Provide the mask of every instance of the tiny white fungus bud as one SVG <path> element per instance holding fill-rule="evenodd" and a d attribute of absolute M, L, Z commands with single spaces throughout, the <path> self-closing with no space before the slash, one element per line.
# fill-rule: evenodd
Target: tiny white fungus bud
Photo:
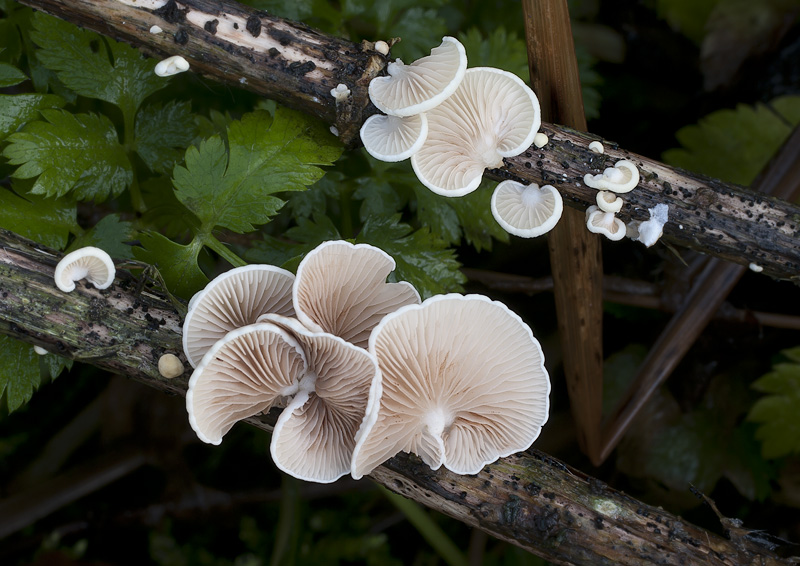
<path fill-rule="evenodd" d="M 159 372 L 164 378 L 171 379 L 179 376 L 184 373 L 184 368 L 183 364 L 179 358 L 173 354 L 164 354 L 159 358 L 158 367 Z"/>
<path fill-rule="evenodd" d="M 34 345 L 34 350 L 36 354 L 40 355 L 44 355 L 49 354 L 47 350 L 37 345 Z"/>
<path fill-rule="evenodd" d="M 390 47 L 389 46 L 387 42 L 380 40 L 376 42 L 375 42 L 374 46 L 375 50 L 384 55 L 388 55 Z"/>
<path fill-rule="evenodd" d="M 749 265 L 749 269 L 754 272 L 759 273 L 763 271 L 763 267 L 753 262 L 752 261 Z"/>
<path fill-rule="evenodd" d="M 549 142 L 549 138 L 546 134 L 539 132 L 534 136 L 533 143 L 537 148 L 541 148 Z"/>
<path fill-rule="evenodd" d="M 155 74 L 161 77 L 167 77 L 189 70 L 189 63 L 181 56 L 176 55 L 160 61 L 156 66 L 154 70 Z"/>
<path fill-rule="evenodd" d="M 332 134 L 337 137 L 339 136 L 339 132 L 337 127 L 333 126 L 329 126 L 331 127 L 329 129 Z"/>
<path fill-rule="evenodd" d="M 157 25 L 153 25 L 149 30 L 150 33 L 153 34 L 159 34 L 163 32 L 163 29 L 161 28 Z"/>
<path fill-rule="evenodd" d="M 351 92 L 349 88 L 344 84 L 340 83 L 336 88 L 330 90 L 330 94 L 335 98 L 337 102 L 342 102 L 346 100 L 350 96 Z"/>
<path fill-rule="evenodd" d="M 668 219 L 668 205 L 661 203 L 652 208 L 648 209 L 650 215 L 650 219 L 641 223 L 639 226 L 637 240 L 643 243 L 646 247 L 650 247 L 656 243 L 663 233 L 663 228 Z"/>
<path fill-rule="evenodd" d="M 599 154 L 603 154 L 604 152 L 604 147 L 602 143 L 598 141 L 593 141 L 588 146 L 590 150 L 594 152 Z"/>

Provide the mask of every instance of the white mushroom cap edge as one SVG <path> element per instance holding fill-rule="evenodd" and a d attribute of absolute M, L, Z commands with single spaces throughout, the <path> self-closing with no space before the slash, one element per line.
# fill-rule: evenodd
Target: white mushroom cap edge
<path fill-rule="evenodd" d="M 396 162 L 404 160 L 410 157 L 420 149 L 424 143 L 428 133 L 428 122 L 425 113 L 407 117 L 388 116 L 376 114 L 367 119 L 360 130 L 360 136 L 366 151 L 376 159 L 386 162 Z"/>
<path fill-rule="evenodd" d="M 563 200 L 559 192 L 551 185 L 545 185 L 540 188 L 537 184 L 525 185 L 508 179 L 498 184 L 491 198 L 491 210 L 494 217 L 504 230 L 515 235 L 527 238 L 539 236 L 548 232 L 556 225 L 563 212 Z"/>
<path fill-rule="evenodd" d="M 605 212 L 617 213 L 621 210 L 623 203 L 622 199 L 614 193 L 610 191 L 599 191 L 596 196 L 596 202 L 599 209 Z"/>
<path fill-rule="evenodd" d="M 587 228 L 590 232 L 605 235 L 609 240 L 618 241 L 625 237 L 626 233 L 626 227 L 625 223 L 611 212 L 606 212 L 600 209 L 596 206 L 589 206 L 586 211 L 586 218 Z"/>
<path fill-rule="evenodd" d="M 635 164 L 627 160 L 620 160 L 611 167 L 606 168 L 602 174 L 596 175 L 586 174 L 584 177 L 584 183 L 588 186 L 600 190 L 606 190 L 618 193 L 625 193 L 629 192 L 637 186 L 640 178 L 639 171 Z"/>
<path fill-rule="evenodd" d="M 55 283 L 61 291 L 70 292 L 75 289 L 75 281 L 85 279 L 99 289 L 106 289 L 113 283 L 115 276 L 115 266 L 108 253 L 101 249 L 94 247 L 83 247 L 66 255 L 60 260 L 55 269 L 54 276 Z"/>

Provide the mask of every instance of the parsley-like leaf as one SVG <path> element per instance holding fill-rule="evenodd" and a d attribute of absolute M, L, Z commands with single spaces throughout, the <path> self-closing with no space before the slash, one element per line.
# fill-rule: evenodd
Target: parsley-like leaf
<path fill-rule="evenodd" d="M 524 81 L 529 82 L 529 75 L 527 59 L 527 51 L 525 42 L 514 33 L 507 32 L 504 27 L 495 28 L 485 39 L 478 28 L 472 27 L 465 33 L 459 33 L 458 38 L 464 46 L 468 57 L 470 67 L 496 67 L 514 73 Z"/>
<path fill-rule="evenodd" d="M 27 179 L 39 176 L 30 192 L 49 196 L 62 196 L 71 191 L 77 199 L 101 201 L 109 196 L 121 193 L 132 180 L 132 168 L 125 151 L 118 139 L 116 130 L 108 118 L 102 115 L 86 114 L 74 115 L 62 110 L 42 110 L 41 114 L 47 120 L 28 123 L 22 131 L 9 136 L 9 145 L 4 151 L 4 155 L 12 165 L 20 165 L 12 175 L 16 178 Z"/>
<path fill-rule="evenodd" d="M 195 137 L 198 129 L 191 111 L 191 103 L 172 101 L 165 105 L 160 104 L 144 106 L 138 113 L 136 117 L 135 134 L 135 150 L 150 169 L 158 173 L 169 173 L 183 158 L 185 150 Z"/>
<path fill-rule="evenodd" d="M 109 214 L 99 221 L 96 225 L 73 241 L 70 246 L 69 251 L 89 246 L 97 247 L 107 252 L 113 259 L 131 259 L 133 255 L 131 246 L 125 242 L 133 239 L 133 223 L 121 220 L 117 214 Z"/>
<path fill-rule="evenodd" d="M 33 393 L 40 386 L 40 373 L 38 356 L 31 346 L 7 336 L 0 336 L 0 398 L 4 393 L 9 413 L 15 411 L 23 404 L 28 402 L 31 398 Z"/>
<path fill-rule="evenodd" d="M 0 189 L 0 226 L 23 236 L 52 248 L 61 249 L 66 245 L 70 232 L 78 230 L 76 219 L 76 207 L 74 203 L 67 202 L 63 199 L 55 199 L 27 194 L 24 198 L 16 195 L 12 191 Z"/>
<path fill-rule="evenodd" d="M 27 76 L 13 65 L 6 63 L 0 63 L 0 88 L 2 88 L 16 85 L 26 80 Z"/>
<path fill-rule="evenodd" d="M 140 233 L 139 239 L 142 247 L 134 247 L 133 252 L 134 256 L 139 260 L 157 267 L 169 289 L 174 294 L 184 298 L 188 298 L 205 286 L 209 281 L 198 265 L 198 257 L 203 247 L 201 242 L 196 239 L 186 246 L 178 244 L 155 232 Z"/>
<path fill-rule="evenodd" d="M 773 371 L 765 375 L 753 383 L 753 388 L 768 395 L 758 400 L 751 409 L 748 416 L 749 420 L 760 423 L 755 436 L 762 442 L 762 451 L 765 458 L 774 458 L 800 452 L 800 400 L 800 363 L 797 363 L 800 347 L 784 352 L 793 362 L 780 363 L 773 366 Z"/>
<path fill-rule="evenodd" d="M 63 106 L 65 102 L 61 97 L 54 95 L 32 94 L 22 94 L 18 95 L 0 95 L 0 142 L 16 131 L 24 124 L 39 117 L 39 110 L 46 109 L 59 108 Z"/>

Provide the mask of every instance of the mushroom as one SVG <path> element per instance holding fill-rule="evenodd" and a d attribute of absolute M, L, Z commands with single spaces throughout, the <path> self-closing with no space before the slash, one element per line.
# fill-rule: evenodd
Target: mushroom
<path fill-rule="evenodd" d="M 668 204 L 660 203 L 653 208 L 649 208 L 650 218 L 642 222 L 638 226 L 638 234 L 634 239 L 643 243 L 646 247 L 650 247 L 656 243 L 663 233 L 663 229 L 668 220 Z"/>
<path fill-rule="evenodd" d="M 332 482 L 349 472 L 356 436 L 365 414 L 370 387 L 378 371 L 377 363 L 371 354 L 334 335 L 310 331 L 295 319 L 267 313 L 258 320 L 275 323 L 292 335 L 300 344 L 306 356 L 307 364 L 306 375 L 301 380 L 298 392 L 280 415 L 274 429 L 270 449 L 274 461 L 281 470 L 299 479 L 324 483 Z"/>
<path fill-rule="evenodd" d="M 385 317 L 370 336 L 369 349 L 377 359 L 381 374 L 373 381 L 366 415 L 357 439 L 351 471 L 357 480 L 400 451 L 413 452 L 434 470 L 442 466 L 458 474 L 474 474 L 496 459 L 528 448 L 537 437 L 548 416 L 550 384 L 541 349 L 528 326 L 504 305 L 481 295 L 437 295 L 418 305 L 406 306 Z"/>
<path fill-rule="evenodd" d="M 271 312 L 291 316 L 295 315 L 292 305 L 292 288 L 295 278 L 291 272 L 269 265 L 248 265 L 227 271 L 213 280 L 201 291 L 191 298 L 183 327 L 183 347 L 188 361 L 194 367 L 213 344 L 231 330 L 254 323 L 260 315 Z"/>
<path fill-rule="evenodd" d="M 440 104 L 455 92 L 463 78 L 467 67 L 467 59 L 464 47 L 456 38 L 445 36 L 441 45 L 432 49 L 431 54 L 406 66 L 399 58 L 387 65 L 389 76 L 377 77 L 370 81 L 368 89 L 370 99 L 377 108 L 387 114 L 397 116 L 409 116 L 430 110 Z"/>
<path fill-rule="evenodd" d="M 385 162 L 394 162 L 401 161 L 410 157 L 420 149 L 425 141 L 428 131 L 428 123 L 425 113 L 403 118 L 376 114 L 367 119 L 360 130 L 361 139 L 367 152 L 375 158 Z"/>
<path fill-rule="evenodd" d="M 378 248 L 365 244 L 355 245 L 345 241 L 329 241 L 321 244 L 306 255 L 299 265 L 293 290 L 293 304 L 298 320 L 311 331 L 332 333 L 359 347 L 366 347 L 370 333 L 385 315 L 405 305 L 420 303 L 420 296 L 409 282 L 386 283 L 386 278 L 395 269 L 395 261 L 391 256 Z"/>
<path fill-rule="evenodd" d="M 606 168 L 602 174 L 596 175 L 586 174 L 584 177 L 584 183 L 588 186 L 595 189 L 612 191 L 616 193 L 627 193 L 637 186 L 639 181 L 639 173 L 635 164 L 627 160 L 620 160 L 614 164 L 614 167 Z"/>
<path fill-rule="evenodd" d="M 612 192 L 608 191 L 599 191 L 596 196 L 597 207 L 604 212 L 616 213 L 620 211 L 623 203 L 622 199 Z"/>
<path fill-rule="evenodd" d="M 588 148 L 592 151 L 599 154 L 603 154 L 604 152 L 604 147 L 602 143 L 598 141 L 594 141 L 590 142 Z"/>
<path fill-rule="evenodd" d="M 540 187 L 536 184 L 524 185 L 515 181 L 507 180 L 498 184 L 491 198 L 491 210 L 496 221 L 508 232 L 517 236 L 529 238 L 541 235 L 551 230 L 557 223 L 561 216 L 563 209 L 563 201 L 559 192 L 551 184 Z"/>
<path fill-rule="evenodd" d="M 548 135 L 540 132 L 535 134 L 533 141 L 534 147 L 540 148 L 544 147 L 549 141 Z"/>
<path fill-rule="evenodd" d="M 34 352 L 38 355 L 47 355 L 49 352 L 45 349 L 44 348 L 37 345 L 33 345 Z"/>
<path fill-rule="evenodd" d="M 107 252 L 95 247 L 83 247 L 66 255 L 60 260 L 55 269 L 54 278 L 57 287 L 64 292 L 72 292 L 75 288 L 75 281 L 85 279 L 91 283 L 98 289 L 106 289 L 113 283 L 115 276 L 115 266 Z"/>
<path fill-rule="evenodd" d="M 429 129 L 427 138 L 421 149 L 412 156 L 412 166 L 420 182 L 437 194 L 453 197 L 462 196 L 478 188 L 485 169 L 503 167 L 503 157 L 515 156 L 529 147 L 541 123 L 539 103 L 534 93 L 515 75 L 498 69 L 478 67 L 467 70 L 464 80 L 453 95 L 441 104 L 427 113 Z"/>
<path fill-rule="evenodd" d="M 389 44 L 382 40 L 378 40 L 380 41 L 375 42 L 374 47 L 375 50 L 383 55 L 388 55 L 390 48 Z"/>
<path fill-rule="evenodd" d="M 170 353 L 168 353 L 161 356 L 158 361 L 158 369 L 161 376 L 167 379 L 171 379 L 179 376 L 183 374 L 184 370 L 183 364 L 177 356 Z"/>
<path fill-rule="evenodd" d="M 307 365 L 305 355 L 299 343 L 281 328 L 269 323 L 251 324 L 231 331 L 213 345 L 203 357 L 191 376 L 186 397 L 186 404 L 191 426 L 203 442 L 217 445 L 236 422 L 269 409 L 300 390 L 300 381 L 306 374 Z"/>
<path fill-rule="evenodd" d="M 335 99 L 337 103 L 346 101 L 351 94 L 350 89 L 344 83 L 339 83 L 335 88 L 330 91 L 331 96 Z"/>
<path fill-rule="evenodd" d="M 605 235 L 609 240 L 616 241 L 621 240 L 626 234 L 626 227 L 623 221 L 615 216 L 613 212 L 606 212 L 600 209 L 596 206 L 589 206 L 586 211 L 586 217 L 587 227 L 590 232 Z"/>
<path fill-rule="evenodd" d="M 157 76 L 166 77 L 180 73 L 188 70 L 190 67 L 189 63 L 181 56 L 177 55 L 165 59 L 156 64 L 154 71 Z"/>

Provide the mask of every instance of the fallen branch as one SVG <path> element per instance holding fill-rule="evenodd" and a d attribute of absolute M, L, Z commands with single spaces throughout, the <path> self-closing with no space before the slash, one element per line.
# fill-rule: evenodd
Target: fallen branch
<path fill-rule="evenodd" d="M 192 71 L 220 82 L 248 89 L 315 116 L 334 126 L 345 144 L 352 147 L 358 143 L 358 131 L 363 120 L 376 111 L 368 99 L 367 86 L 372 77 L 382 73 L 388 60 L 369 42 L 355 44 L 316 31 L 304 25 L 264 14 L 231 1 L 189 0 L 90 0 L 19 0 L 23 3 L 87 28 L 139 47 L 145 54 L 160 58 L 178 54 L 189 60 Z M 669 221 L 664 230 L 664 241 L 744 265 L 754 264 L 773 277 L 800 282 L 800 207 L 778 199 L 766 197 L 740 187 L 687 172 L 625 150 L 605 140 L 605 154 L 591 153 L 588 143 L 600 138 L 546 122 L 541 128 L 551 140 L 543 149 L 532 147 L 520 156 L 505 160 L 506 167 L 488 172 L 493 179 L 513 179 L 525 183 L 552 184 L 559 189 L 568 204 L 581 210 L 595 203 L 596 191 L 583 185 L 584 174 L 595 174 L 622 158 L 633 161 L 642 173 L 639 188 L 627 194 L 621 216 L 624 221 L 649 219 L 648 209 L 661 202 L 669 205 Z M 337 102 L 329 92 L 341 82 L 352 91 L 347 101 Z M 161 27 L 166 33 L 155 34 L 148 32 L 153 24 Z"/>
<path fill-rule="evenodd" d="M 597 565 L 669 564 L 766 565 L 791 564 L 739 532 L 731 541 L 687 523 L 675 516 L 626 496 L 538 451 L 532 450 L 495 462 L 474 476 L 458 476 L 443 469 L 432 471 L 414 456 L 400 454 L 374 471 L 372 479 L 394 491 L 558 564 Z M 60 254 L 6 231 L 0 229 L 0 332 L 45 349 L 134 379 L 164 392 L 185 395 L 189 374 L 168 381 L 159 375 L 156 362 L 165 351 L 178 354 L 188 368 L 181 351 L 181 319 L 164 294 L 146 287 L 138 291 L 134 276 L 120 270 L 115 284 L 103 291 L 81 283 L 74 293 L 66 294 L 55 288 L 52 275 Z M 278 412 L 247 419 L 247 423 L 270 431 Z"/>

